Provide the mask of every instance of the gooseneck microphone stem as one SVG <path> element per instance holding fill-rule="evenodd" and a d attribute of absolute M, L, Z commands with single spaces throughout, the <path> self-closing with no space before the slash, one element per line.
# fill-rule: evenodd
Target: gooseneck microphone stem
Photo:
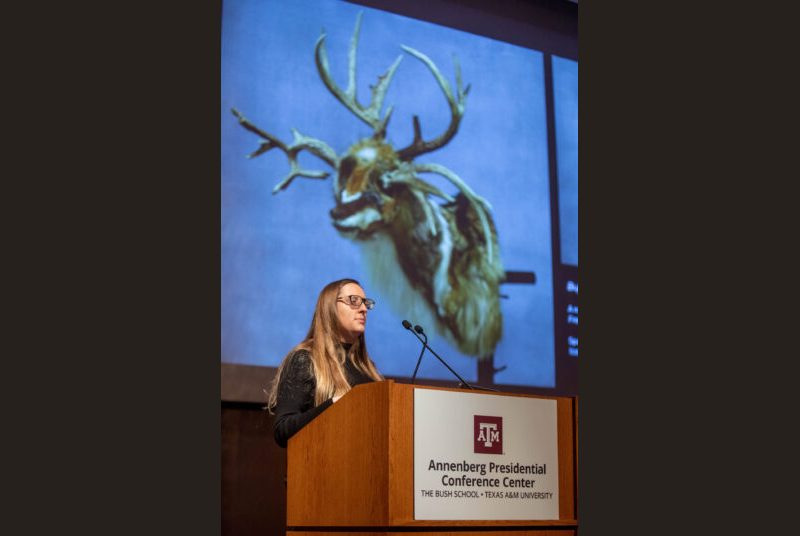
<path fill-rule="evenodd" d="M 430 351 L 447 369 L 459 379 L 464 386 L 474 390 L 475 388 L 466 381 L 441 358 L 427 343 L 427 336 L 419 325 L 415 326 L 413 330 L 411 329 L 411 325 L 407 320 L 403 320 L 402 325 L 414 334 L 420 341 L 423 345 L 423 353 L 425 349 Z M 422 339 L 419 334 L 425 335 L 425 340 Z M 420 354 L 421 359 L 422 354 Z"/>
<path fill-rule="evenodd" d="M 414 372 L 412 376 L 411 383 L 414 384 L 417 373 L 424 353 L 426 349 L 426 345 L 424 342 L 414 371 Z M 427 342 L 427 337 L 425 334 L 425 342 Z"/>
<path fill-rule="evenodd" d="M 427 335 L 425 335 L 425 342 L 424 341 L 412 378 L 411 383 L 414 384 L 417 373 L 426 347 L 425 343 L 427 340 Z M 403 327 L 408 330 L 413 332 L 411 323 L 407 320 L 404 319 L 402 322 Z"/>
<path fill-rule="evenodd" d="M 424 347 L 428 349 L 439 361 L 459 379 L 464 385 L 470 389 L 474 389 L 474 387 L 465 380 L 453 369 L 431 348 L 426 344 L 428 343 L 423 342 Z"/>

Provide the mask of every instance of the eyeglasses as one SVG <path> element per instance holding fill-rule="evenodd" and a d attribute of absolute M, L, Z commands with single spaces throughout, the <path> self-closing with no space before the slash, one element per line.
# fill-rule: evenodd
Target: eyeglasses
<path fill-rule="evenodd" d="M 374 309 L 375 304 L 375 300 L 367 298 L 363 298 L 357 295 L 352 295 L 344 297 L 337 297 L 337 301 L 341 301 L 349 306 L 354 309 L 360 307 L 362 303 L 365 305 L 368 310 Z"/>

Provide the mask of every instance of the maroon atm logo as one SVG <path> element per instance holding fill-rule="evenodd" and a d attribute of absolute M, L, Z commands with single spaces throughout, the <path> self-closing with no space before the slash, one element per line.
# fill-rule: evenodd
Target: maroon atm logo
<path fill-rule="evenodd" d="M 502 454 L 502 417 L 474 415 L 474 453 Z"/>

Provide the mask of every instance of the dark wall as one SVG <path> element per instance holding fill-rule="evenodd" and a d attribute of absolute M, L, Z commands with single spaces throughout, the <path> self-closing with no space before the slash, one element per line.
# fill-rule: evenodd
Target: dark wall
<path fill-rule="evenodd" d="M 566 0 L 432 0 L 400 2 L 396 0 L 346 0 L 351 3 L 379 9 L 461 30 L 571 59 L 578 60 L 578 7 L 576 3 Z"/>

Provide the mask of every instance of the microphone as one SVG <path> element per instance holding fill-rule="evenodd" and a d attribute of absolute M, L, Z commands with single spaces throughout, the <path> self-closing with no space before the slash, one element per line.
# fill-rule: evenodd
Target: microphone
<path fill-rule="evenodd" d="M 460 380 L 459 387 L 464 386 L 474 390 L 475 388 L 467 382 L 440 357 L 427 343 L 427 336 L 421 326 L 416 325 L 411 330 L 411 323 L 404 319 L 402 322 L 403 327 L 408 330 L 418 338 L 423 345 L 423 352 L 427 349 L 452 373 Z M 411 382 L 413 383 L 417 371 L 415 368 L 414 377 Z M 424 341 L 419 335 L 425 336 Z M 418 359 L 417 368 L 418 368 L 420 362 Z M 420 353 L 420 361 L 422 356 L 422 353 Z"/>
<path fill-rule="evenodd" d="M 423 344 L 414 372 L 412 376 L 411 383 L 414 384 L 415 380 L 419 367 L 421 363 L 421 360 L 426 348 L 425 342 L 427 341 L 427 336 L 425 336 L 425 341 Z M 411 332 L 411 323 L 404 319 L 402 322 L 403 327 Z M 415 331 L 416 331 L 419 326 L 414 327 Z M 421 330 L 416 332 L 421 333 Z"/>

